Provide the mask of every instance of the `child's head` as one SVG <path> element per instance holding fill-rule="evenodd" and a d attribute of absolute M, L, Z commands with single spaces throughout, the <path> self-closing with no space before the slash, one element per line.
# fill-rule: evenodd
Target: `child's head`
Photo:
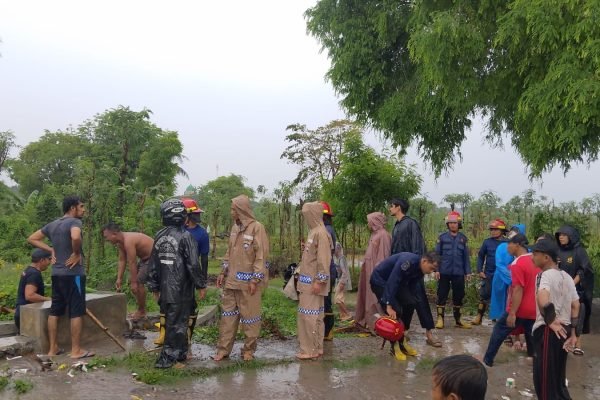
<path fill-rule="evenodd" d="M 484 400 L 487 387 L 487 372 L 482 363 L 470 356 L 466 355 L 454 355 L 443 359 L 437 362 L 434 367 L 432 373 L 433 386 L 432 387 L 432 400 Z"/>

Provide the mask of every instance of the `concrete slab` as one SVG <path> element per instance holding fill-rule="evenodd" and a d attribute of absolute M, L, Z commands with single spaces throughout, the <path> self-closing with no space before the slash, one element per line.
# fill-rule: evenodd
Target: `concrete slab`
<path fill-rule="evenodd" d="M 86 301 L 87 307 L 118 339 L 128 327 L 126 319 L 127 313 L 126 295 L 122 293 L 104 292 L 86 293 Z M 35 351 L 43 353 L 48 351 L 49 346 L 48 339 L 47 321 L 49 313 L 50 301 L 31 304 L 21 307 L 21 335 L 36 339 Z M 92 349 L 97 341 L 112 340 L 86 315 L 83 319 L 82 347 Z M 59 317 L 58 330 L 58 346 L 67 350 L 71 348 L 70 321 L 67 315 Z"/>
<path fill-rule="evenodd" d="M 33 352 L 37 343 L 37 339 L 33 338 L 29 338 L 21 336 L 12 336 L 0 338 L 0 358 L 8 357 L 12 357 Z"/>

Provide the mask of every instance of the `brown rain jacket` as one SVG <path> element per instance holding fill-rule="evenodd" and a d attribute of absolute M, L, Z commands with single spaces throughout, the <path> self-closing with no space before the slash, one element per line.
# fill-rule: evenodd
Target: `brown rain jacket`
<path fill-rule="evenodd" d="M 268 280 L 268 272 L 266 265 L 269 255 L 269 241 L 264 226 L 256 220 L 250 206 L 250 202 L 248 197 L 243 194 L 232 199 L 232 205 L 238 214 L 241 225 L 233 224 L 231 231 L 227 251 L 224 257 L 224 263 L 227 267 L 227 276 L 224 287 L 228 289 L 245 289 L 252 279 L 260 279 L 262 287 L 266 287 Z"/>
<path fill-rule="evenodd" d="M 319 295 L 326 296 L 330 289 L 330 266 L 332 255 L 333 242 L 323 223 L 323 205 L 317 201 L 303 204 L 302 213 L 304 218 L 310 229 L 299 269 L 297 289 L 299 292 L 310 293 L 313 282 L 317 281 L 322 282 L 326 282 L 326 285 L 322 285 L 322 289 Z"/>
<path fill-rule="evenodd" d="M 355 322 L 362 326 L 368 326 L 369 322 L 369 318 L 376 310 L 377 299 L 371 290 L 370 285 L 370 278 L 375 266 L 391 255 L 391 235 L 385 230 L 386 216 L 380 212 L 374 212 L 367 215 L 367 220 L 372 232 L 365 255 L 360 275 L 355 315 Z"/>

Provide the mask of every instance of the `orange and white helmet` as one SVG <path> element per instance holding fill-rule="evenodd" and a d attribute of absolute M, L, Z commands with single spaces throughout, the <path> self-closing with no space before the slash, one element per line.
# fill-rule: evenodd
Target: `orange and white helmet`
<path fill-rule="evenodd" d="M 462 222 L 462 218 L 459 212 L 455 211 L 450 211 L 445 218 L 445 222 L 446 224 L 448 223 L 455 222 L 460 224 Z"/>
<path fill-rule="evenodd" d="M 196 201 L 194 199 L 188 198 L 182 198 L 181 200 L 183 203 L 185 207 L 188 214 L 199 214 L 204 212 L 198 205 Z"/>
<path fill-rule="evenodd" d="M 329 204 L 328 203 L 324 201 L 320 201 L 323 207 L 323 214 L 328 215 L 333 217 L 334 215 Z"/>
<path fill-rule="evenodd" d="M 488 224 L 488 229 L 492 230 L 493 229 L 498 229 L 503 231 L 507 231 L 507 227 L 505 222 L 503 220 L 499 219 L 495 219 Z"/>

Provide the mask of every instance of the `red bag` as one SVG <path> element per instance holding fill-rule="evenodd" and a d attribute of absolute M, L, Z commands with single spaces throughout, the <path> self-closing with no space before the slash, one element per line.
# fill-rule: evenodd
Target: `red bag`
<path fill-rule="evenodd" d="M 403 337 L 404 333 L 404 326 L 401 321 L 394 320 L 388 317 L 380 317 L 375 323 L 374 328 L 377 335 L 389 341 L 394 342 L 399 341 Z"/>

